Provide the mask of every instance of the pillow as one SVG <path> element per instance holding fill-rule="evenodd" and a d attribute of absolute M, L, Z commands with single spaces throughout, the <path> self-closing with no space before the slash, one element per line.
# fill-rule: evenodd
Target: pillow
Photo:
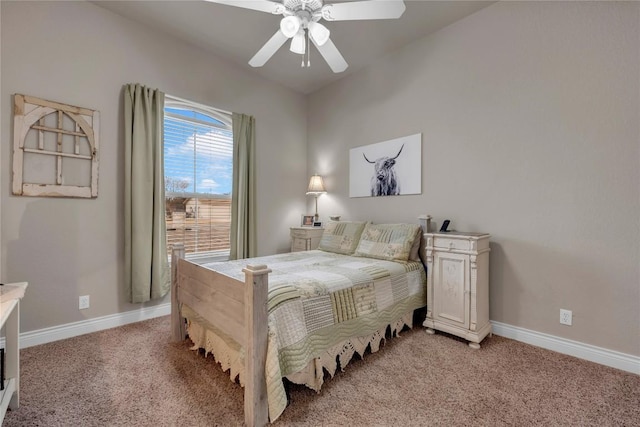
<path fill-rule="evenodd" d="M 352 255 L 358 244 L 363 231 L 367 222 L 361 221 L 330 221 L 326 226 L 319 244 L 318 249 L 325 251 L 348 255 Z"/>
<path fill-rule="evenodd" d="M 420 249 L 423 239 L 423 231 L 420 226 L 417 231 L 416 236 L 410 251 L 409 258 L 410 261 L 421 261 Z"/>
<path fill-rule="evenodd" d="M 362 234 L 354 255 L 358 256 L 395 261 L 407 261 L 409 257 L 414 242 L 418 236 L 418 231 L 421 227 L 417 224 L 367 224 Z"/>

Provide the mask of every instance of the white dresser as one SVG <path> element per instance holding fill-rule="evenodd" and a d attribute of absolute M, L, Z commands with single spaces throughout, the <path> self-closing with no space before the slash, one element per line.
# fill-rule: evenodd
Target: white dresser
<path fill-rule="evenodd" d="M 0 328 L 4 327 L 5 333 L 5 378 L 3 390 L 0 390 L 0 426 L 2 423 L 8 407 L 15 411 L 19 406 L 20 380 L 19 376 L 20 372 L 19 353 L 20 349 L 19 338 L 20 302 L 29 283 L 25 282 L 3 285 L 0 290 Z"/>
<path fill-rule="evenodd" d="M 312 250 L 317 248 L 320 242 L 324 229 L 320 227 L 290 227 L 291 247 L 291 252 L 304 251 Z"/>
<path fill-rule="evenodd" d="M 491 331 L 491 325 L 489 321 L 489 234 L 480 233 L 444 232 L 442 233 L 426 233 L 427 287 L 427 315 L 423 325 L 427 328 L 427 332 L 432 334 L 439 330 L 461 337 L 469 341 L 469 347 L 480 348 L 480 343 Z"/>

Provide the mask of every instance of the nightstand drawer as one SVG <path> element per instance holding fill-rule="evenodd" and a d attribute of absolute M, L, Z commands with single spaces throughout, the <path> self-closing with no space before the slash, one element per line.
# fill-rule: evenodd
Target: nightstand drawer
<path fill-rule="evenodd" d="M 293 226 L 290 230 L 290 237 L 292 238 L 317 239 L 321 238 L 324 230 L 323 228 L 315 227 L 305 227 L 293 228 Z"/>
<path fill-rule="evenodd" d="M 308 232 L 313 230 L 311 228 L 310 230 L 304 229 L 296 229 L 292 228 L 290 234 L 292 238 L 298 238 L 303 239 L 310 238 L 310 232 Z"/>
<path fill-rule="evenodd" d="M 439 248 L 443 249 L 458 250 L 469 250 L 471 247 L 471 241 L 464 239 L 458 239 L 438 237 L 434 237 L 433 246 Z"/>
<path fill-rule="evenodd" d="M 308 242 L 307 239 L 301 238 L 293 238 L 292 241 L 292 245 L 291 250 L 292 252 L 299 251 L 305 251 L 309 249 L 307 246 Z"/>
<path fill-rule="evenodd" d="M 320 227 L 290 227 L 291 248 L 291 252 L 312 250 L 317 248 L 320 242 L 324 229 Z"/>

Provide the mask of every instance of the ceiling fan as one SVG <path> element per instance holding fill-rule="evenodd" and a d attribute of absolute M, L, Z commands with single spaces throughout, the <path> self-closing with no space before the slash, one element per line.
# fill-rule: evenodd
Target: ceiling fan
<path fill-rule="evenodd" d="M 283 16 L 278 30 L 250 60 L 249 64 L 254 67 L 262 67 L 287 40 L 291 39 L 290 51 L 303 55 L 302 67 L 305 66 L 305 53 L 307 57 L 306 66 L 310 66 L 309 56 L 309 40 L 313 43 L 334 73 L 343 72 L 349 66 L 329 37 L 331 32 L 319 22 L 322 18 L 327 21 L 363 20 L 384 19 L 398 19 L 404 12 L 406 7 L 402 0 L 367 0 L 328 4 L 323 4 L 323 0 L 282 0 L 281 2 L 269 0 L 206 0 L 206 1 L 260 11 Z"/>

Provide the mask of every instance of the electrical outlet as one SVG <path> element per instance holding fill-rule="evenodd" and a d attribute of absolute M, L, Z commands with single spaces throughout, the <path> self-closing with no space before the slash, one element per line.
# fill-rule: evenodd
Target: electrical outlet
<path fill-rule="evenodd" d="M 560 309 L 560 323 L 566 325 L 571 326 L 572 324 L 572 311 L 564 309 Z"/>
<path fill-rule="evenodd" d="M 79 308 L 80 310 L 87 309 L 90 307 L 90 297 L 89 295 L 79 296 Z"/>

